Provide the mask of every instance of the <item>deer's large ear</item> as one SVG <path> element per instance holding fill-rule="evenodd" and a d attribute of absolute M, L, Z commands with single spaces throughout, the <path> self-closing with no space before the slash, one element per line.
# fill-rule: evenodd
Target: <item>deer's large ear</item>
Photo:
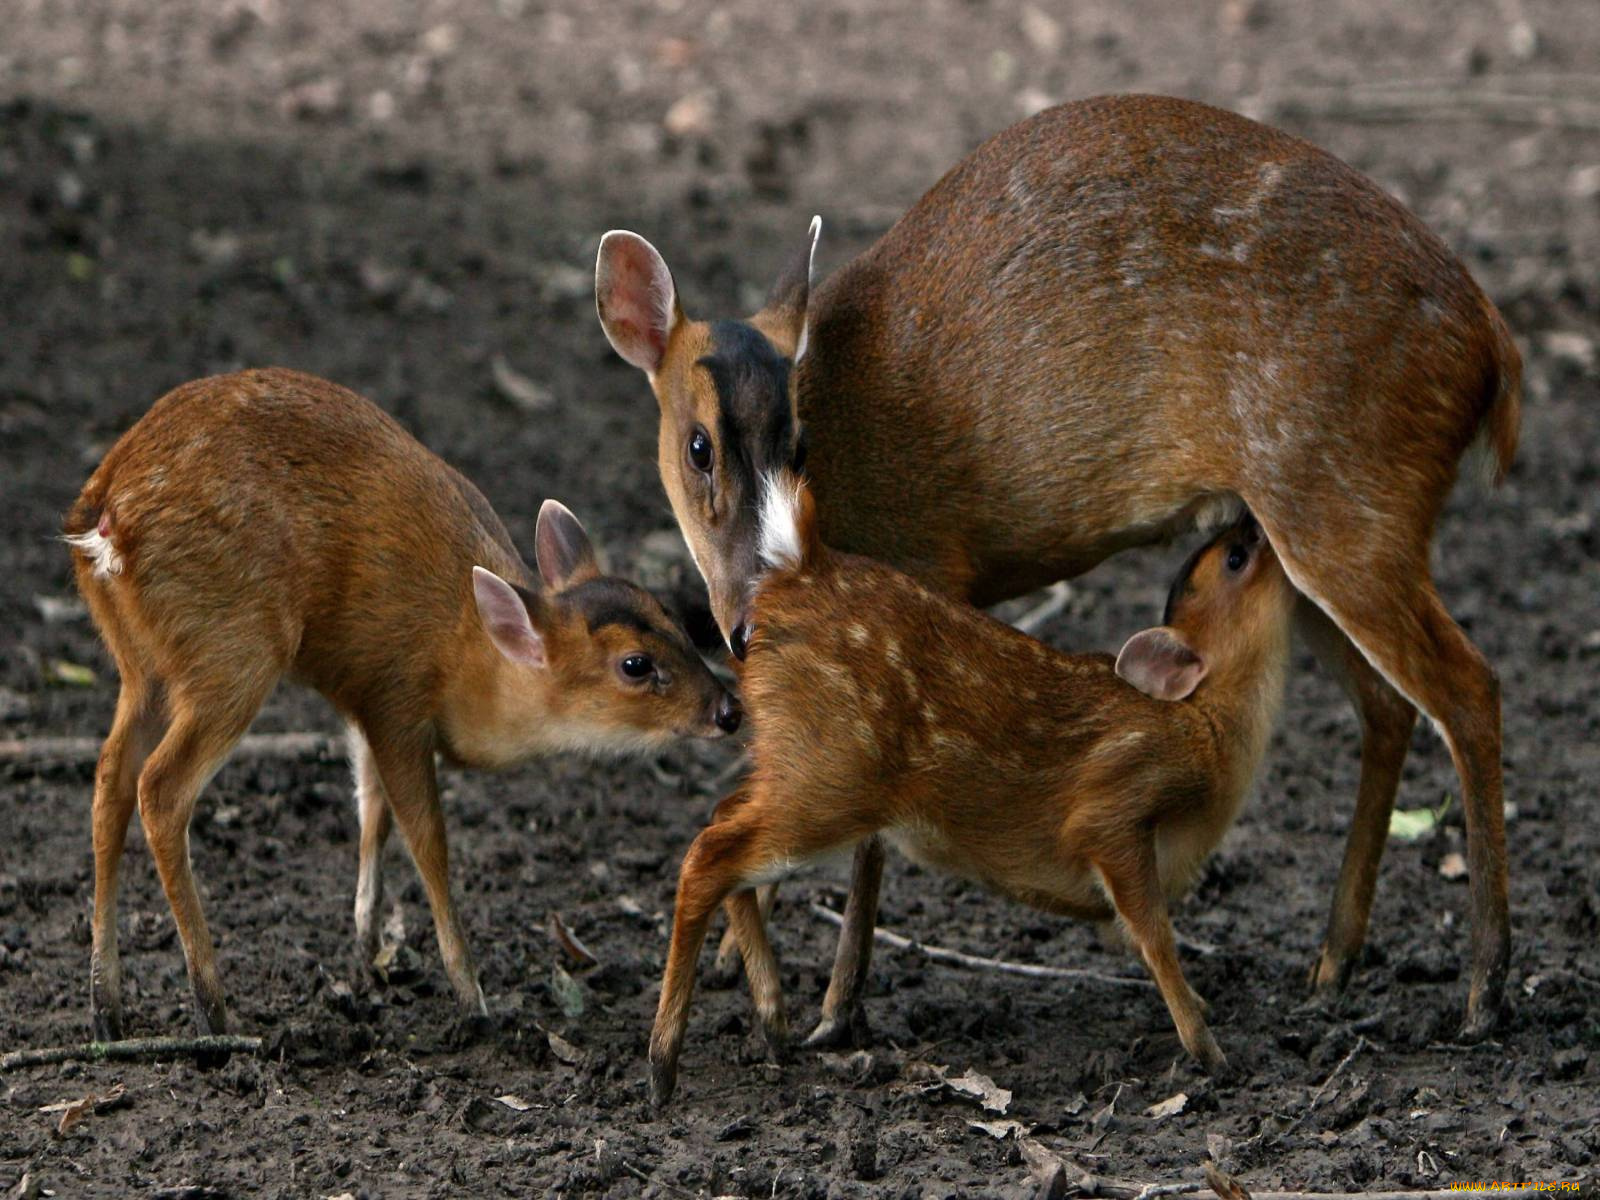
<path fill-rule="evenodd" d="M 821 216 L 814 216 L 803 244 L 790 260 L 773 285 L 757 323 L 771 337 L 786 348 L 792 348 L 792 358 L 797 364 L 806 352 L 808 344 L 808 305 L 816 245 L 820 236 Z"/>
<path fill-rule="evenodd" d="M 535 556 L 541 578 L 554 591 L 599 576 L 600 570 L 594 548 L 580 522 L 565 506 L 553 499 L 546 499 L 537 518 L 535 538 Z"/>
<path fill-rule="evenodd" d="M 612 346 L 625 361 L 653 376 L 661 365 L 672 330 L 683 318 L 672 277 L 662 257 L 648 241 L 633 232 L 613 230 L 601 238 L 596 267 L 596 306 L 602 327 Z"/>
<path fill-rule="evenodd" d="M 1164 701 L 1182 700 L 1192 693 L 1206 674 L 1206 664 L 1199 655 L 1175 630 L 1164 626 L 1145 630 L 1131 637 L 1121 649 L 1115 664 L 1116 674 L 1149 696 Z"/>
<path fill-rule="evenodd" d="M 534 626 L 524 599 L 511 584 L 485 568 L 474 566 L 472 575 L 475 602 L 486 633 L 502 655 L 513 663 L 534 668 L 543 668 L 547 661 L 543 639 Z"/>

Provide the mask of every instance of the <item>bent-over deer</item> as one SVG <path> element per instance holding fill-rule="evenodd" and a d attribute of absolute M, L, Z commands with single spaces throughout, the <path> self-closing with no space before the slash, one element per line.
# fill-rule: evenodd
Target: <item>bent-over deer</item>
<path fill-rule="evenodd" d="M 99 758 L 92 804 L 96 875 L 90 1005 L 97 1040 L 122 1036 L 116 912 L 119 861 L 135 803 L 183 946 L 202 1032 L 222 1033 L 226 1010 L 211 939 L 190 869 L 188 827 L 197 796 L 247 728 L 279 677 L 290 676 L 322 692 L 348 724 L 361 827 L 356 915 L 359 946 L 370 962 L 379 948 L 380 857 L 393 820 L 398 824 L 424 883 L 446 972 L 462 1005 L 481 1014 L 484 999 L 449 888 L 446 839 L 435 774 L 435 754 L 470 765 L 499 767 L 548 750 L 621 750 L 736 729 L 741 712 L 656 601 L 632 583 L 602 575 L 585 531 L 566 508 L 547 500 L 536 527 L 537 584 L 484 496 L 371 402 L 325 380 L 286 370 L 260 370 L 193 381 L 166 395 L 113 446 L 84 488 L 66 522 L 78 584 L 121 676 L 115 719 Z"/>
<path fill-rule="evenodd" d="M 1498 475 L 1509 469 L 1518 435 L 1520 358 L 1502 319 L 1459 261 L 1412 215 L 1368 179 L 1307 142 L 1205 104 L 1148 96 L 1103 97 L 1050 109 L 998 134 L 963 160 L 870 249 L 811 292 L 817 224 L 759 312 L 745 322 L 689 320 L 663 258 L 638 235 L 614 231 L 600 243 L 597 310 L 612 346 L 647 375 L 660 406 L 659 471 L 724 633 L 738 653 L 757 560 L 756 490 L 764 473 L 804 461 L 828 543 L 896 565 L 943 594 L 984 606 L 1086 570 L 1110 554 L 1249 507 L 1301 597 L 1297 620 L 1358 707 L 1364 738 L 1355 817 L 1313 983 L 1320 990 L 1343 984 L 1363 940 L 1398 779 L 1419 708 L 1444 735 L 1461 781 L 1469 838 L 1473 955 L 1464 1037 L 1485 1035 L 1499 1011 L 1509 952 L 1497 675 L 1443 607 L 1430 576 L 1429 542 L 1465 450 L 1479 442 Z M 868 956 L 882 854 L 871 840 L 860 849 L 829 1001 L 815 1038 L 832 1041 L 846 1032 Z"/>
<path fill-rule="evenodd" d="M 1166 903 L 1184 892 L 1235 818 L 1257 768 L 1281 697 L 1295 595 L 1260 529 L 1248 515 L 1192 557 L 1174 584 L 1162 626 L 1135 634 L 1117 656 L 1063 654 L 971 608 L 934 594 L 899 571 L 821 546 L 809 495 L 794 476 L 785 472 L 770 481 L 761 510 L 760 554 L 769 568 L 755 587 L 741 685 L 754 730 L 751 775 L 691 845 L 681 869 L 670 950 L 650 1049 L 653 1095 L 663 1103 L 673 1090 L 697 956 L 714 907 L 727 899 L 758 1015 L 771 1041 L 787 1032 L 776 967 L 751 888 L 878 833 L 925 866 L 949 870 L 1034 907 L 1092 919 L 1118 918 L 1158 985 L 1185 1048 L 1210 1071 L 1227 1065 L 1178 962 Z"/>

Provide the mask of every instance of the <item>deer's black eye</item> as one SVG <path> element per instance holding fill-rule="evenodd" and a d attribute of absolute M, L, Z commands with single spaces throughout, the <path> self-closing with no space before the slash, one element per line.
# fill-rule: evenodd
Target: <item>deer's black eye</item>
<path fill-rule="evenodd" d="M 624 676 L 630 679 L 639 680 L 647 677 L 654 672 L 654 664 L 648 655 L 635 653 L 627 656 L 620 662 L 620 668 Z"/>
<path fill-rule="evenodd" d="M 695 468 L 703 473 L 709 473 L 712 467 L 713 455 L 712 445 L 708 435 L 703 429 L 697 427 L 690 436 L 688 447 L 688 454 L 690 461 Z"/>
<path fill-rule="evenodd" d="M 1227 568 L 1230 572 L 1237 573 L 1242 570 L 1248 561 L 1249 557 L 1248 551 L 1242 546 L 1235 545 L 1229 549 L 1226 561 Z"/>

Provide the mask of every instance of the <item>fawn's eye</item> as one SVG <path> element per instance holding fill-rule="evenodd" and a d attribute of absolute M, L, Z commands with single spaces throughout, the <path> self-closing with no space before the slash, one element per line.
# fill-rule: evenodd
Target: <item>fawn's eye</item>
<path fill-rule="evenodd" d="M 1237 573 L 1243 569 L 1249 558 L 1248 552 L 1244 547 L 1236 545 L 1230 548 L 1226 561 L 1227 569 L 1233 573 Z"/>
<path fill-rule="evenodd" d="M 633 680 L 641 680 L 654 673 L 654 665 L 650 657 L 643 654 L 635 653 L 627 656 L 621 660 L 620 669 L 624 676 Z"/>
<path fill-rule="evenodd" d="M 688 444 L 688 456 L 693 466 L 703 473 L 710 473 L 713 459 L 712 443 L 704 429 L 697 427 L 691 434 Z"/>

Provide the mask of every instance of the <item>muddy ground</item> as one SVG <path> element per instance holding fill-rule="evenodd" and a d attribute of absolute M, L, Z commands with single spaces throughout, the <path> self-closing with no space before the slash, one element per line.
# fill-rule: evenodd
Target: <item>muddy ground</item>
<path fill-rule="evenodd" d="M 1258 795 L 1179 917 L 1190 975 L 1241 1078 L 1212 1086 L 1185 1061 L 1154 991 L 966 973 L 881 949 L 872 972 L 867 1053 L 767 1064 L 752 1037 L 742 987 L 700 993 L 676 1106 L 659 1116 L 645 1105 L 644 1057 L 677 865 L 727 757 L 682 749 L 655 763 L 548 762 L 503 775 L 452 773 L 445 793 L 456 880 L 491 1002 L 489 1031 L 463 1030 L 449 1002 L 419 885 L 398 847 L 388 862 L 403 969 L 368 988 L 350 955 L 356 821 L 342 763 L 236 762 L 201 800 L 192 848 L 238 1030 L 268 1036 L 273 1053 L 205 1071 L 187 1062 L 37 1068 L 0 1077 L 0 1189 L 26 1172 L 56 1195 L 1025 1195 L 1034 1185 L 1017 1142 L 976 1129 L 977 1106 L 926 1086 L 931 1066 L 982 1073 L 1013 1093 L 1007 1115 L 1076 1169 L 1137 1182 L 1192 1180 L 1209 1152 L 1255 1189 L 1423 1188 L 1470 1180 L 1585 1179 L 1600 1147 L 1600 703 L 1600 432 L 1595 390 L 1600 314 L 1600 16 L 1591 2 L 1213 4 L 751 3 L 422 0 L 321 5 L 281 0 L 7 0 L 0 66 L 0 738 L 103 734 L 116 696 L 114 674 L 72 598 L 58 520 L 97 457 L 158 395 L 187 378 L 246 365 L 293 364 L 363 390 L 482 485 L 525 548 L 542 498 L 565 499 L 626 567 L 683 596 L 693 592 L 653 467 L 654 408 L 642 380 L 612 355 L 594 320 L 589 275 L 600 232 L 627 224 L 664 247 L 691 312 L 749 309 L 815 210 L 826 219 L 819 267 L 845 262 L 982 136 L 1052 100 L 1136 88 L 1211 98 L 1311 136 L 1403 196 L 1462 254 L 1506 313 L 1528 358 L 1523 450 L 1504 488 L 1458 496 L 1439 532 L 1438 574 L 1448 602 L 1502 671 L 1515 938 L 1508 1019 L 1491 1043 L 1451 1044 L 1464 999 L 1467 887 L 1444 876 L 1463 843 L 1458 805 L 1435 832 L 1387 852 L 1366 964 L 1334 1010 L 1301 1005 L 1355 794 L 1357 728 L 1331 684 L 1302 662 Z M 90 768 L 0 767 L 0 1048 L 66 1043 L 87 1036 Z M 931 943 L 1023 961 L 1137 973 L 1090 931 L 891 861 L 882 924 Z M 130 1035 L 188 1032 L 190 999 L 168 909 L 136 829 L 125 868 L 121 910 Z M 1109 648 L 1149 621 L 1179 548 L 1125 557 L 1086 577 L 1045 636 L 1061 646 Z M 808 877 L 789 886 L 773 927 L 796 1020 L 815 1017 L 834 940 L 809 904 L 842 902 L 840 881 Z M 1441 744 L 1418 732 L 1401 806 L 1434 806 L 1457 787 Z M 582 979 L 582 1013 L 556 980 L 555 911 L 602 961 Z M 321 701 L 286 688 L 270 701 L 258 730 L 332 729 Z M 59 1138 L 42 1106 L 120 1084 L 125 1099 Z M 1185 1111 L 1159 1120 L 1145 1110 L 1181 1091 Z"/>

